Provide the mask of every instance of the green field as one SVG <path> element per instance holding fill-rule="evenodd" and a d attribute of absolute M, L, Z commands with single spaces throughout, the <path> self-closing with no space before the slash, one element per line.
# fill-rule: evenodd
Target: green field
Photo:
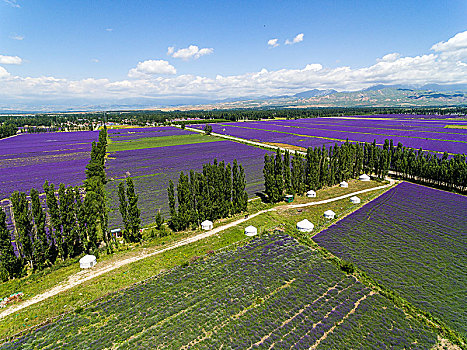
<path fill-rule="evenodd" d="M 250 219 L 237 226 L 230 228 L 210 237 L 121 267 L 91 280 L 40 303 L 35 304 L 3 319 L 0 323 L 0 338 L 10 336 L 31 326 L 36 325 L 48 319 L 83 306 L 87 303 L 106 294 L 129 286 L 134 283 L 148 278 L 168 269 L 186 262 L 195 256 L 205 255 L 208 251 L 222 248 L 245 239 L 243 231 L 246 226 L 253 225 L 257 227 L 260 232 L 272 232 L 278 228 L 293 231 L 296 223 L 305 217 L 315 224 L 315 231 L 326 227 L 335 221 L 322 220 L 322 215 L 325 210 L 331 209 L 335 211 L 338 217 L 342 217 L 361 206 L 367 201 L 382 193 L 384 189 L 359 195 L 362 200 L 362 205 L 352 205 L 348 199 L 325 204 L 296 209 L 285 210 L 282 203 L 276 206 L 277 210 L 268 212 Z M 1 296 L 20 291 L 24 293 L 24 301 L 60 283 L 67 281 L 69 277 L 79 271 L 78 261 L 74 260 L 67 268 L 48 270 L 42 273 L 25 278 L 8 282 L 0 285 Z M 175 235 L 154 239 L 141 246 L 136 246 L 127 250 L 128 246 L 113 255 L 100 257 L 97 268 L 156 249 L 161 249 L 170 244 L 183 238 L 201 233 L 201 230 L 179 233 Z M 353 180 L 349 182 L 349 188 L 345 189 L 334 187 L 317 191 L 317 200 L 334 197 L 353 192 L 370 186 L 374 187 L 381 184 L 374 182 L 366 183 Z M 259 199 L 249 202 L 248 210 L 250 214 L 273 207 L 273 205 L 262 203 Z M 236 216 L 214 222 L 214 227 L 226 224 L 243 217 L 241 214 Z M 300 198 L 296 203 L 316 201 L 314 199 Z"/>
<path fill-rule="evenodd" d="M 181 135 L 170 136 L 152 137 L 147 137 L 139 139 L 120 141 L 112 141 L 108 146 L 107 151 L 110 152 L 134 150 L 149 148 L 156 148 L 161 147 L 181 145 L 201 143 L 221 141 L 221 138 L 214 137 L 196 133 L 197 134 Z"/>

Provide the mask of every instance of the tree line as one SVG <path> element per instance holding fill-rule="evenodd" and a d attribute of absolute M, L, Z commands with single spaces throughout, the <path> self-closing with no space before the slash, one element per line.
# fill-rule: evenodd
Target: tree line
<path fill-rule="evenodd" d="M 235 160 L 232 166 L 221 161 L 214 160 L 212 164 L 204 164 L 202 172 L 196 172 L 191 170 L 188 175 L 181 171 L 177 186 L 175 187 L 172 179 L 169 183 L 168 192 L 168 198 L 170 213 L 170 218 L 169 225 L 174 231 L 178 231 L 186 229 L 190 227 L 199 227 L 202 221 L 207 220 L 213 220 L 226 217 L 247 210 L 248 196 L 245 190 L 246 184 L 243 166 Z"/>
<path fill-rule="evenodd" d="M 392 140 L 385 140 L 383 147 L 372 143 L 354 143 L 346 142 L 340 145 L 337 144 L 328 148 L 324 146 L 320 147 L 308 148 L 305 155 L 295 152 L 292 157 L 288 150 L 282 155 L 279 150 L 273 155 L 265 154 L 263 171 L 265 186 L 265 192 L 270 202 L 280 202 L 285 194 L 296 194 L 301 195 L 311 189 L 316 190 L 328 186 L 332 186 L 349 179 L 357 177 L 363 173 L 373 174 L 377 177 L 383 179 L 391 170 L 396 175 L 409 180 L 416 180 L 431 185 L 435 185 L 463 192 L 467 190 L 467 164 L 465 155 L 456 155 L 450 158 L 446 152 L 442 157 L 432 153 L 405 147 L 399 142 L 395 148 Z"/>
<path fill-rule="evenodd" d="M 41 203 L 39 191 L 33 188 L 29 194 L 29 199 L 25 192 L 15 192 L 10 196 L 11 207 L 15 228 L 13 236 L 8 231 L 5 212 L 0 209 L 0 279 L 4 281 L 24 275 L 28 268 L 37 271 L 53 265 L 57 259 L 63 260 L 79 256 L 84 252 L 97 254 L 101 236 L 106 245 L 108 251 L 112 251 L 112 241 L 107 228 L 108 221 L 104 186 L 105 182 L 105 157 L 107 142 L 107 131 L 105 128 L 99 132 L 98 142 L 93 142 L 90 161 L 86 167 L 86 178 L 84 182 L 85 194 L 80 192 L 80 188 L 60 184 L 57 192 L 55 185 L 45 181 L 43 188 L 45 195 L 45 203 Z"/>
<path fill-rule="evenodd" d="M 4 124 L 0 124 L 0 139 L 15 135 L 17 134 L 18 128 L 16 125 L 10 123 L 6 123 Z"/>
<path fill-rule="evenodd" d="M 17 127 L 28 126 L 45 126 L 59 128 L 63 130 L 78 129 L 86 126 L 91 131 L 94 125 L 110 122 L 144 126 L 144 125 L 195 122 L 197 118 L 204 123 L 208 120 L 226 121 L 255 120 L 279 118 L 297 119 L 301 118 L 332 117 L 347 115 L 392 114 L 436 114 L 443 115 L 456 114 L 463 115 L 467 114 L 467 107 L 459 106 L 455 107 L 327 107 L 305 108 L 263 108 L 198 111 L 122 111 L 52 114 L 20 115 L 6 115 L 0 116 L 0 123 L 12 124 Z"/>

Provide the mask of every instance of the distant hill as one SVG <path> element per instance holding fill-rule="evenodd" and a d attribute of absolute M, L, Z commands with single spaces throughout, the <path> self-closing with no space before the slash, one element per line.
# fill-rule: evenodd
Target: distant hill
<path fill-rule="evenodd" d="M 333 107 L 418 107 L 441 106 L 467 106 L 467 84 L 456 84 L 446 85 L 430 84 L 421 86 L 411 85 L 384 85 L 378 84 L 362 90 L 339 92 L 333 89 L 309 89 L 292 95 L 249 97 L 250 96 L 224 99 L 208 99 L 194 96 L 190 97 L 184 96 L 169 98 L 134 98 L 118 99 L 107 101 L 71 100 L 35 101 L 27 102 L 11 101 L 0 103 L 0 113 L 8 113 L 21 111 L 28 112 L 93 111 L 100 110 L 137 110 L 142 109 L 153 110 L 158 109 L 171 110 L 175 109 L 186 110 L 194 109 L 203 110 L 241 108 L 277 108 Z"/>

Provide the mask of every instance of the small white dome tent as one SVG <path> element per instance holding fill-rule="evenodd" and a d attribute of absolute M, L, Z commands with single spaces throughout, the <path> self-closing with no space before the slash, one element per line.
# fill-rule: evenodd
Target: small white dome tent
<path fill-rule="evenodd" d="M 209 220 L 206 220 L 201 223 L 201 226 L 204 231 L 205 230 L 212 230 L 213 228 L 213 222 Z"/>
<path fill-rule="evenodd" d="M 347 188 L 348 188 L 348 183 L 346 181 L 342 181 L 340 184 L 340 187 Z"/>
<path fill-rule="evenodd" d="M 309 220 L 305 219 L 296 224 L 297 229 L 301 232 L 310 232 L 313 230 L 314 226 Z"/>
<path fill-rule="evenodd" d="M 251 225 L 245 228 L 245 235 L 248 236 L 255 236 L 257 233 L 257 228 Z"/>
<path fill-rule="evenodd" d="M 97 264 L 97 260 L 95 256 L 93 255 L 86 255 L 79 260 L 80 266 L 80 268 L 90 268 L 96 265 Z"/>
<path fill-rule="evenodd" d="M 355 196 L 354 196 L 350 198 L 351 203 L 353 204 L 357 204 L 361 203 L 361 201 L 359 197 Z"/>
<path fill-rule="evenodd" d="M 332 210 L 328 210 L 324 212 L 324 217 L 327 219 L 334 219 L 335 217 L 335 212 L 332 211 Z"/>
<path fill-rule="evenodd" d="M 309 190 L 306 194 L 307 197 L 312 198 L 316 197 L 316 192 L 313 190 Z"/>
<path fill-rule="evenodd" d="M 370 181 L 370 178 L 367 174 L 363 174 L 359 176 L 359 180 L 362 181 Z"/>

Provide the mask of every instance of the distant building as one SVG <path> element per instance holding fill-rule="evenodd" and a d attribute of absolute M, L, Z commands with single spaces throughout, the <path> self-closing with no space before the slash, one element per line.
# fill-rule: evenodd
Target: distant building
<path fill-rule="evenodd" d="M 80 266 L 80 268 L 91 268 L 97 264 L 97 260 L 95 256 L 93 255 L 86 255 L 79 260 Z"/>
<path fill-rule="evenodd" d="M 367 174 L 363 174 L 359 176 L 359 180 L 362 181 L 370 181 L 370 178 Z"/>
<path fill-rule="evenodd" d="M 313 230 L 314 226 L 309 220 L 305 219 L 296 224 L 296 228 L 301 232 L 310 232 Z"/>
<path fill-rule="evenodd" d="M 340 187 L 347 188 L 348 188 L 348 183 L 346 181 L 342 181 L 340 184 Z"/>
<path fill-rule="evenodd" d="M 111 234 L 116 238 L 122 238 L 122 232 L 120 228 L 116 228 L 111 230 Z"/>
<path fill-rule="evenodd" d="M 209 220 L 206 220 L 201 223 L 201 226 L 204 231 L 205 230 L 212 230 L 213 228 L 213 222 Z"/>
<path fill-rule="evenodd" d="M 309 190 L 306 194 L 306 196 L 312 198 L 316 197 L 316 192 L 313 190 Z"/>
<path fill-rule="evenodd" d="M 328 210 L 324 212 L 324 217 L 327 219 L 334 219 L 335 217 L 335 212 L 332 211 L 332 210 Z"/>
<path fill-rule="evenodd" d="M 357 204 L 361 203 L 361 201 L 359 197 L 355 196 L 354 196 L 350 198 L 351 203 L 353 204 Z"/>
<path fill-rule="evenodd" d="M 255 236 L 257 233 L 257 228 L 253 226 L 249 225 L 251 226 L 246 227 L 245 230 L 245 235 L 248 236 Z"/>

